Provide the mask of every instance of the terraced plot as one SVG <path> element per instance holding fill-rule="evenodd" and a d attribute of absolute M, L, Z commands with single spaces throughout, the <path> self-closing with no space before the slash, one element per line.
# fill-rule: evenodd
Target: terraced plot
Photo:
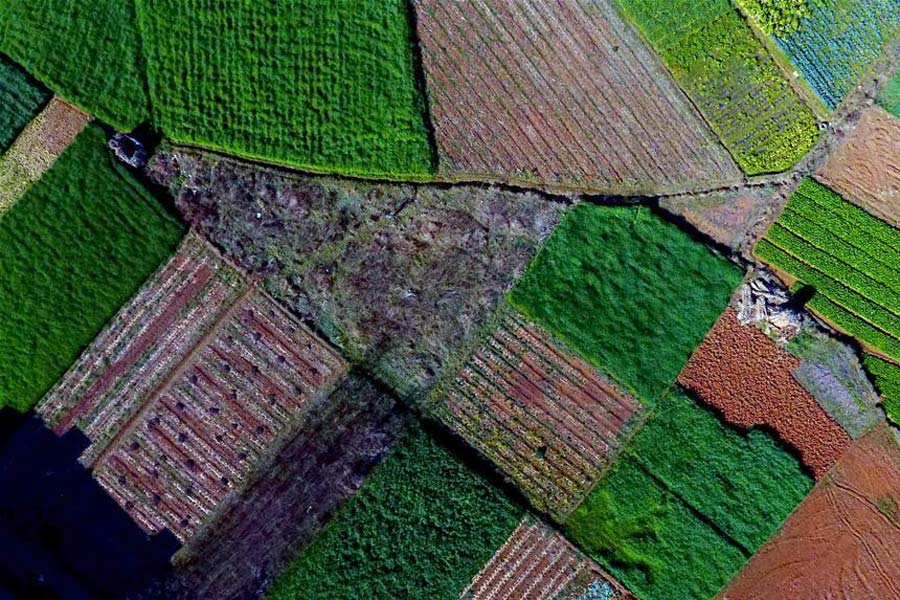
<path fill-rule="evenodd" d="M 283 443 L 282 438 L 318 394 L 328 391 L 347 370 L 341 358 L 271 300 L 248 287 L 238 273 L 216 256 L 203 242 L 191 236 L 179 252 L 116 317 L 37 409 L 59 434 L 77 426 L 92 442 L 79 458 L 111 496 L 150 534 L 168 528 L 182 541 L 188 540 L 271 450 Z"/>
<path fill-rule="evenodd" d="M 0 154 L 6 151 L 9 146 L 24 127 L 50 98 L 50 93 L 39 84 L 31 79 L 24 71 L 5 57 L 0 54 Z"/>
<path fill-rule="evenodd" d="M 473 2 L 443 2 L 439 0 L 416 0 L 415 5 L 442 174 L 453 177 L 482 177 L 630 193 L 715 187 L 741 178 L 739 170 L 663 67 L 630 25 L 625 23 L 608 0 L 573 0 L 559 3 L 480 0 Z"/>
<path fill-rule="evenodd" d="M 856 338 L 869 350 L 900 362 L 900 275 L 895 268 L 900 245 L 900 231 L 875 218 L 814 181 L 805 180 L 790 199 L 782 215 L 756 247 L 755 256 L 806 285 L 814 287 L 816 292 L 806 305 L 839 329 Z"/>
<path fill-rule="evenodd" d="M 772 58 L 765 50 L 729 0 L 675 0 L 662 4 L 657 0 L 616 0 L 625 12 L 659 54 L 675 78 L 695 103 L 742 169 L 749 174 L 783 171 L 791 167 L 812 148 L 820 135 L 814 115 L 789 84 Z"/>
<path fill-rule="evenodd" d="M 878 107 L 870 107 L 863 113 L 856 127 L 829 156 L 828 161 L 816 175 L 819 180 L 848 200 L 880 219 L 896 227 L 900 225 L 900 120 Z"/>
<path fill-rule="evenodd" d="M 562 518 L 577 506 L 595 484 L 617 448 L 620 440 L 635 423 L 640 404 L 596 372 L 590 365 L 567 351 L 548 334 L 510 310 L 502 321 L 442 391 L 447 397 L 437 409 L 443 420 L 500 467 L 525 493 L 537 508 Z"/>

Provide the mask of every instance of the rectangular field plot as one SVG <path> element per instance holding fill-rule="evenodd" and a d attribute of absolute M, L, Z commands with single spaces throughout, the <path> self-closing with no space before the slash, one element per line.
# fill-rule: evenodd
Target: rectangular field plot
<path fill-rule="evenodd" d="M 578 598 L 601 598 L 607 600 L 633 600 L 633 596 L 598 566 L 572 546 L 563 536 L 530 516 L 526 516 L 460 597 L 460 600 L 566 600 Z"/>
<path fill-rule="evenodd" d="M 322 2 L 303 0 L 209 2 L 205 0 L 135 0 L 146 54 L 151 97 L 157 124 L 172 139 L 241 156 L 318 171 L 387 176 L 428 176 L 432 170 L 432 151 L 426 126 L 424 97 L 416 81 L 409 10 L 406 0 L 371 0 L 363 2 Z"/>
<path fill-rule="evenodd" d="M 146 531 L 155 533 L 166 527 L 185 542 L 276 444 L 317 395 L 328 392 L 347 369 L 342 359 L 267 297 L 249 287 L 239 274 L 202 242 L 191 235 L 179 251 L 117 316 L 45 399 L 38 410 L 59 434 L 77 426 L 92 441 L 79 460 L 93 469 L 96 479 Z"/>
<path fill-rule="evenodd" d="M 50 92 L 38 83 L 30 78 L 28 74 L 4 56 L 0 55 L 0 154 L 6 151 L 9 146 L 24 127 L 50 98 Z"/>
<path fill-rule="evenodd" d="M 856 127 L 829 156 L 828 161 L 816 175 L 818 179 L 845 198 L 882 220 L 896 227 L 900 226 L 900 120 L 878 107 L 870 107 L 864 112 Z"/>
<path fill-rule="evenodd" d="M 575 508 L 595 484 L 601 472 L 609 463 L 621 437 L 633 426 L 639 403 L 596 372 L 590 365 L 570 353 L 544 331 L 510 310 L 500 324 L 446 386 L 446 400 L 438 409 L 442 419 L 500 467 L 540 510 L 562 517 Z"/>
<path fill-rule="evenodd" d="M 465 177 L 487 177 L 629 193 L 711 187 L 741 179 L 738 168 L 659 61 L 631 26 L 625 23 L 608 0 L 571 0 L 564 2 L 485 0 L 458 2 L 416 0 L 415 5 L 442 175 Z"/>
<path fill-rule="evenodd" d="M 880 56 L 885 46 L 900 28 L 900 3 L 896 0 L 816 0 L 807 2 L 810 16 L 801 20 L 796 30 L 791 33 L 775 36 L 779 46 L 785 51 L 799 71 L 828 106 L 834 110 L 871 67 L 872 62 Z"/>
<path fill-rule="evenodd" d="M 658 0 L 616 0 L 658 53 L 744 171 L 749 174 L 783 171 L 793 166 L 817 141 L 819 132 L 814 115 L 792 88 L 775 63 L 729 0 L 679 0 L 662 2 Z"/>
<path fill-rule="evenodd" d="M 900 231 L 875 218 L 825 187 L 811 180 L 806 180 L 798 188 L 778 220 L 755 248 L 754 253 L 759 259 L 816 290 L 807 306 L 840 330 L 856 338 L 869 350 L 900 362 L 900 275 L 896 267 L 900 249 Z"/>

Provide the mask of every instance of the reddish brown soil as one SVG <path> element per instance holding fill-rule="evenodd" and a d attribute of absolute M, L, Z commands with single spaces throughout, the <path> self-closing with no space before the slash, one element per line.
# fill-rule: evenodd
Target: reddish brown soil
<path fill-rule="evenodd" d="M 480 2 L 448 2 L 441 0 L 416 0 L 415 5 L 442 172 L 447 175 L 480 176 L 533 181 L 623 192 L 707 188 L 740 179 L 739 170 L 658 60 L 607 0 L 557 2 L 488 0 Z"/>
<path fill-rule="evenodd" d="M 841 458 L 829 475 L 820 482 L 786 522 L 779 533 L 761 548 L 720 596 L 720 600 L 820 600 L 824 599 L 883 600 L 900 598 L 900 456 L 900 448 L 888 427 L 882 424 L 859 440 Z"/>
<path fill-rule="evenodd" d="M 873 105 L 864 112 L 856 127 L 839 146 L 815 177 L 847 199 L 879 218 L 894 226 L 900 226 L 900 120 L 878 107 Z"/>
<path fill-rule="evenodd" d="M 446 422 L 497 464 L 531 499 L 540 509 L 563 515 L 574 509 L 593 486 L 627 426 L 631 423 L 640 406 L 634 399 L 622 393 L 586 363 L 560 347 L 547 333 L 510 311 L 501 324 L 468 361 L 448 386 L 446 404 L 441 411 Z"/>
<path fill-rule="evenodd" d="M 772 427 L 785 442 L 796 448 L 807 467 L 820 479 L 850 445 L 852 438 L 820 406 L 811 394 L 794 379 L 792 371 L 799 366 L 799 360 L 788 353 L 757 328 L 740 324 L 733 309 L 728 307 L 680 374 L 677 381 L 697 394 L 701 400 L 723 412 L 726 419 L 732 423 L 746 428 L 762 425 Z"/>
<path fill-rule="evenodd" d="M 558 533 L 530 517 L 526 516 L 516 529 L 463 593 L 461 598 L 465 600 L 553 600 L 567 587 L 571 588 L 577 577 L 586 588 L 592 581 L 607 582 L 617 593 L 615 599 L 628 599 L 633 598 L 623 587 L 597 565 L 579 552 Z"/>

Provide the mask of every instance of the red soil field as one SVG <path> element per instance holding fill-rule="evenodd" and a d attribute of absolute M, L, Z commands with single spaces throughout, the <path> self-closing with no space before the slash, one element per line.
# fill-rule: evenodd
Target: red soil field
<path fill-rule="evenodd" d="M 192 238 L 115 318 L 38 408 L 59 434 L 76 425 L 92 442 L 79 459 L 92 469 L 98 482 L 150 534 L 169 528 L 182 542 L 191 537 L 210 514 L 249 476 L 270 451 L 278 449 L 311 400 L 327 393 L 346 372 L 346 365 L 334 351 L 272 301 L 249 286 L 203 242 Z"/>
<path fill-rule="evenodd" d="M 894 226 L 900 226 L 900 120 L 879 107 L 875 106 L 866 109 L 855 128 L 831 156 L 816 176 L 820 181 L 874 216 Z"/>
<path fill-rule="evenodd" d="M 475 2 L 448 2 L 441 0 L 415 0 L 418 28 L 440 162 L 439 172 L 450 177 L 540 182 L 575 189 L 627 193 L 706 189 L 740 181 L 740 171 L 656 57 L 607 0 L 577 0 L 562 2 L 483 0 Z"/>
<path fill-rule="evenodd" d="M 788 519 L 778 534 L 763 546 L 719 596 L 720 600 L 816 600 L 829 599 L 884 600 L 900 598 L 900 451 L 896 438 L 887 425 L 881 424 L 855 443 L 841 458 L 828 477 L 821 481 Z"/>
<path fill-rule="evenodd" d="M 621 392 L 585 362 L 565 350 L 544 331 L 510 310 L 500 325 L 472 356 L 446 387 L 446 402 L 438 410 L 443 420 L 488 457 L 525 492 L 536 507 L 562 517 L 575 508 L 595 484 L 626 430 L 633 424 L 640 405 L 635 399 Z"/>
<path fill-rule="evenodd" d="M 801 363 L 756 327 L 740 325 L 735 310 L 728 307 L 678 377 L 679 383 L 696 394 L 704 402 L 721 411 L 727 421 L 745 428 L 763 425 L 773 428 L 779 437 L 798 451 L 802 460 L 819 480 L 851 444 L 850 435 L 822 409 L 811 394 L 796 381 L 791 373 Z"/>
<path fill-rule="evenodd" d="M 611 597 L 617 600 L 634 598 L 623 587 L 597 565 L 579 552 L 560 534 L 527 515 L 503 545 L 475 578 L 461 596 L 461 600 L 552 600 L 560 597 L 561 592 L 576 585 L 585 588 L 594 582 L 606 583 L 617 593 Z"/>

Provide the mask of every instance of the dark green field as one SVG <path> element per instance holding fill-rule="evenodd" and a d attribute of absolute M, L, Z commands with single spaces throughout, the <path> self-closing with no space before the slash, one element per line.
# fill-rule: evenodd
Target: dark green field
<path fill-rule="evenodd" d="M 322 600 L 395 600 L 399 598 L 429 600 L 456 600 L 471 579 L 507 538 L 523 515 L 524 511 L 417 427 L 373 473 L 360 490 L 338 512 L 314 541 L 299 554 L 266 595 L 267 600 L 293 600 L 299 598 Z"/>
<path fill-rule="evenodd" d="M 739 269 L 644 207 L 616 207 L 581 204 L 571 210 L 509 296 L 512 304 L 532 319 L 546 326 L 558 337 L 642 399 L 653 404 L 673 382 L 690 355 L 718 317 L 741 278 Z"/>
<path fill-rule="evenodd" d="M 54 166 L 0 221 L 0 262 L 3 266 L 0 291 L 0 353 L 4 358 L 0 366 L 0 407 L 11 406 L 22 411 L 32 407 L 63 373 L 125 301 L 131 297 L 150 274 L 173 252 L 184 231 L 180 224 L 111 166 L 102 130 L 90 125 L 62 155 Z"/>
<path fill-rule="evenodd" d="M 9 60 L 0 55 L 0 153 L 5 152 L 18 134 L 39 110 L 50 99 L 50 93 Z"/>

